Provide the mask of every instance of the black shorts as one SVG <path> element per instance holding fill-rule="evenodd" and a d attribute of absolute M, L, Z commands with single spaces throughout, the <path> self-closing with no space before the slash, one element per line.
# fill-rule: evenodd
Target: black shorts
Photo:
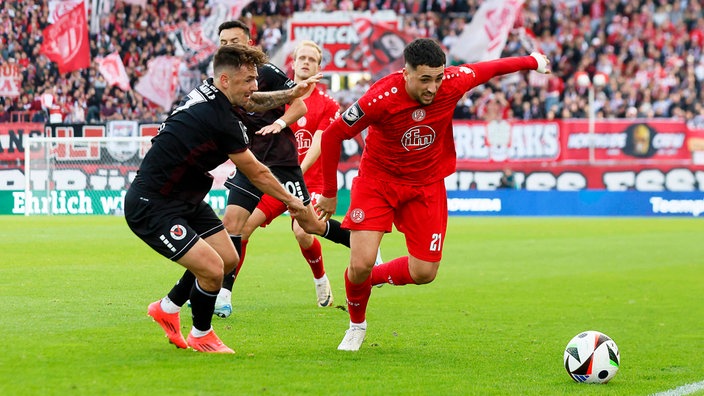
<path fill-rule="evenodd" d="M 235 172 L 235 174 L 230 176 L 224 184 L 229 189 L 228 204 L 243 207 L 251 213 L 257 206 L 263 195 L 263 192 L 253 185 L 243 173 L 239 172 Z M 280 167 L 275 166 L 270 168 L 271 171 L 283 185 L 285 189 L 295 196 L 302 200 L 304 205 L 308 205 L 311 200 L 310 195 L 305 184 L 302 171 L 300 167 L 290 167 L 292 166 Z"/>
<path fill-rule="evenodd" d="M 160 254 L 171 260 L 176 261 L 182 257 L 199 239 L 208 237 L 224 229 L 223 223 L 210 206 L 202 201 L 195 205 L 184 201 L 161 198 L 147 197 L 136 188 L 129 188 L 124 200 L 124 210 L 127 223 L 131 230 L 141 239 Z"/>

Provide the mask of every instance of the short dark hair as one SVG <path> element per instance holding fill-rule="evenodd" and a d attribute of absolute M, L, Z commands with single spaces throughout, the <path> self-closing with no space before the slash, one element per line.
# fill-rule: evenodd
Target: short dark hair
<path fill-rule="evenodd" d="M 267 55 L 258 48 L 240 44 L 219 47 L 214 56 L 213 65 L 214 74 L 217 76 L 222 69 L 230 67 L 237 69 L 243 66 L 252 66 L 259 68 L 268 61 Z"/>
<path fill-rule="evenodd" d="M 224 30 L 236 28 L 242 29 L 245 33 L 248 38 L 251 38 L 251 33 L 249 28 L 246 23 L 240 20 L 232 20 L 230 21 L 226 21 L 219 25 L 218 30 L 218 36 Z"/>
<path fill-rule="evenodd" d="M 422 65 L 433 67 L 438 67 L 446 65 L 446 56 L 440 45 L 435 40 L 427 38 L 420 38 L 414 40 L 405 47 L 404 54 L 405 63 L 414 69 Z"/>

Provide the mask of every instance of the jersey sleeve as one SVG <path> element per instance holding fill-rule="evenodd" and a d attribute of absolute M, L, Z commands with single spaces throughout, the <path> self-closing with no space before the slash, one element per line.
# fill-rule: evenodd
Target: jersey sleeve
<path fill-rule="evenodd" d="M 452 74 L 455 74 L 461 82 L 462 88 L 465 92 L 472 88 L 485 83 L 495 77 L 524 70 L 535 70 L 538 66 L 537 60 L 531 56 L 525 56 L 521 57 L 510 57 L 484 62 L 480 62 L 472 64 L 465 64 L 452 68 Z"/>
<path fill-rule="evenodd" d="M 273 64 L 268 63 L 259 68 L 259 76 L 258 80 L 259 86 L 259 90 L 264 92 L 284 90 L 292 88 L 296 85 L 284 72 Z"/>

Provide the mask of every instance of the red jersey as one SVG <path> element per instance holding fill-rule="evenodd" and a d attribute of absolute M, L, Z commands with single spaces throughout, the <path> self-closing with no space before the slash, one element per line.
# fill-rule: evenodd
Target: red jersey
<path fill-rule="evenodd" d="M 368 128 L 358 174 L 386 181 L 411 185 L 425 185 L 443 179 L 455 171 L 456 159 L 452 125 L 454 111 L 458 102 L 467 91 L 488 81 L 495 76 L 538 67 L 537 60 L 531 56 L 524 56 L 450 67 L 445 68 L 443 80 L 432 104 L 422 105 L 407 94 L 404 77 L 401 71 L 390 74 L 373 84 L 370 89 L 324 132 L 322 139 L 322 151 L 324 184 L 323 195 L 327 197 L 335 197 L 337 192 L 337 168 L 342 140 L 351 138 Z"/>
<path fill-rule="evenodd" d="M 307 113 L 296 122 L 290 126 L 294 133 L 297 143 L 299 164 L 302 162 L 312 145 L 314 134 L 323 132 L 339 115 L 340 106 L 336 101 L 322 90 L 316 88 L 309 97 L 304 100 L 307 107 Z M 310 191 L 314 190 L 319 192 L 322 185 L 322 168 L 320 159 L 319 157 L 305 173 L 304 178 L 306 185 Z"/>

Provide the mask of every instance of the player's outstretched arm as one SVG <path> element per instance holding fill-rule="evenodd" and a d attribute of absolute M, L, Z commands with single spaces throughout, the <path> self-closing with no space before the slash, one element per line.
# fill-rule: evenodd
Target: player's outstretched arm
<path fill-rule="evenodd" d="M 285 204 L 293 217 L 307 209 L 301 200 L 287 191 L 280 183 L 269 169 L 269 168 L 257 160 L 250 150 L 246 150 L 241 152 L 233 154 L 229 154 L 230 159 L 243 174 L 258 188 L 263 192 L 281 201 Z"/>
<path fill-rule="evenodd" d="M 307 111 L 307 107 L 304 101 L 300 98 L 296 98 L 291 101 L 290 105 L 282 116 L 273 123 L 262 128 L 255 134 L 264 135 L 280 132 L 287 126 L 292 124 L 305 115 Z"/>
<path fill-rule="evenodd" d="M 320 73 L 298 83 L 295 87 L 286 90 L 262 92 L 254 92 L 247 103 L 243 107 L 249 112 L 263 112 L 290 103 L 293 99 L 298 98 L 305 94 L 311 85 L 317 83 L 322 77 L 322 73 Z"/>
<path fill-rule="evenodd" d="M 477 85 L 483 84 L 495 77 L 523 70 L 534 70 L 540 73 L 547 74 L 552 73 L 548 67 L 550 61 L 545 55 L 535 52 L 529 56 L 513 57 L 509 57 L 466 65 L 474 71 L 475 79 L 474 84 Z"/>

